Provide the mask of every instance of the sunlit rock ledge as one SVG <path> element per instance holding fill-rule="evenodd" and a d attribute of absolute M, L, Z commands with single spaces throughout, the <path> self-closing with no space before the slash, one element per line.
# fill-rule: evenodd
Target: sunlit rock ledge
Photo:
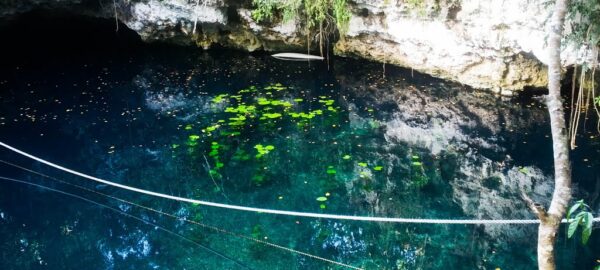
<path fill-rule="evenodd" d="M 545 42 L 546 23 L 550 15 L 550 8 L 543 4 L 543 0 L 513 0 L 505 1 L 463 0 L 425 1 L 422 5 L 415 7 L 401 0 L 355 0 L 350 3 L 353 14 L 347 33 L 333 45 L 335 54 L 364 58 L 409 68 L 438 77 L 458 82 L 475 88 L 486 89 L 505 95 L 510 95 L 527 87 L 545 87 L 547 80 Z M 75 13 L 108 18 L 117 14 L 118 19 L 141 36 L 144 41 L 150 42 L 159 41 L 199 47 L 207 49 L 217 45 L 251 51 L 259 50 L 276 51 L 305 51 L 307 43 L 303 23 L 299 20 L 288 22 L 277 21 L 257 24 L 251 17 L 251 1 L 215 0 L 198 1 L 190 0 L 152 0 L 114 1 L 64 0 L 30 0 L 26 1 L 3 1 L 0 5 L 0 17 L 8 17 L 31 10 L 42 8 L 51 11 L 61 9 Z M 577 63 L 574 51 L 567 46 L 563 54 L 564 66 Z"/>

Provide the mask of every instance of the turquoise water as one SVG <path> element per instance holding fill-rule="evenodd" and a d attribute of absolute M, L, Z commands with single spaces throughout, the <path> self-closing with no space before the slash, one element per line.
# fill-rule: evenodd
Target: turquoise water
<path fill-rule="evenodd" d="M 534 218 L 518 196 L 523 190 L 540 202 L 547 202 L 552 186 L 551 142 L 545 107 L 539 99 L 527 96 L 505 99 L 402 69 L 386 67 L 385 75 L 380 64 L 334 57 L 329 63 L 283 62 L 262 54 L 247 54 L 230 51 L 197 52 L 178 48 L 145 48 L 125 56 L 118 54 L 77 58 L 68 64 L 52 59 L 44 63 L 30 63 L 5 67 L 0 78 L 0 140 L 46 159 L 98 177 L 141 188 L 184 197 L 238 205 L 320 213 L 417 218 L 488 219 Z M 0 158 L 62 180 L 220 229 L 367 269 L 534 269 L 536 226 L 413 225 L 300 218 L 217 209 L 154 198 L 121 190 L 69 175 L 2 150 Z M 72 197 L 14 183 L 0 182 L 1 269 L 239 269 L 240 265 L 145 223 Z M 0 174 L 61 189 L 105 204 L 178 233 L 254 269 L 338 269 L 342 267 L 162 215 L 1 164 Z M 574 151 L 577 197 L 591 196 L 599 169 L 599 143 L 594 131 L 581 134 L 580 150 Z M 564 241 L 562 234 L 558 247 L 561 269 L 590 269 L 598 257 L 598 234 L 584 248 L 574 240 Z"/>

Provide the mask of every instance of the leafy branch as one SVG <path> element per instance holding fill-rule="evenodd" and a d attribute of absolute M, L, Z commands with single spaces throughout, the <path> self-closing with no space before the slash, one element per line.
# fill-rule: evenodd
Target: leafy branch
<path fill-rule="evenodd" d="M 567 219 L 569 224 L 567 237 L 570 238 L 574 235 L 578 228 L 578 227 L 582 227 L 581 235 L 581 239 L 583 244 L 587 244 L 592 232 L 593 218 L 590 207 L 581 200 L 579 200 L 568 210 Z"/>

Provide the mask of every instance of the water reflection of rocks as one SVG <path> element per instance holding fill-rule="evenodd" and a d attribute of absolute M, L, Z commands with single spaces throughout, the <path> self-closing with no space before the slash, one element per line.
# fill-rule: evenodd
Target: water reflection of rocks
<path fill-rule="evenodd" d="M 553 185 L 548 172 L 544 172 L 536 166 L 518 166 L 512 158 L 514 145 L 512 132 L 527 133 L 541 133 L 547 122 L 547 113 L 537 101 L 530 101 L 537 106 L 521 106 L 519 99 L 503 100 L 493 95 L 468 89 L 457 85 L 434 80 L 427 85 L 420 84 L 421 76 L 412 79 L 408 72 L 383 79 L 381 74 L 369 73 L 365 70 L 355 70 L 350 74 L 337 76 L 342 87 L 346 90 L 368 100 L 369 106 L 376 108 L 391 108 L 380 112 L 386 119 L 384 124 L 386 141 L 391 144 L 399 144 L 429 152 L 431 158 L 433 180 L 433 185 L 450 185 L 453 201 L 459 205 L 468 218 L 489 219 L 506 219 L 535 218 L 520 196 L 522 192 L 527 192 L 536 201 L 544 203 L 550 199 Z M 499 241 L 534 241 L 536 226 L 490 225 L 485 227 L 485 231 L 494 238 L 503 238 Z M 356 114 L 349 118 L 357 125 L 366 120 Z M 443 164 L 454 164 L 453 168 Z"/>

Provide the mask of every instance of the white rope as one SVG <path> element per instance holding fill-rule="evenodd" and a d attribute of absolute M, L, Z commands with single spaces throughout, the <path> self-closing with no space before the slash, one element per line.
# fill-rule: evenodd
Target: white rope
<path fill-rule="evenodd" d="M 111 210 L 123 215 L 129 217 L 163 231 L 176 236 L 184 240 L 194 244 L 199 247 L 213 254 L 230 261 L 245 269 L 250 269 L 249 267 L 238 261 L 207 246 L 201 244 L 180 234 L 160 226 L 156 224 L 149 221 L 128 213 L 116 208 L 85 198 L 74 194 L 38 184 L 16 179 L 0 176 L 0 180 L 10 181 L 13 182 L 37 187 L 46 190 L 54 192 L 79 199 Z"/>
<path fill-rule="evenodd" d="M 538 224 L 541 222 L 537 219 L 515 219 L 493 220 L 467 219 L 432 219 L 410 218 L 378 217 L 329 214 L 291 211 L 261 208 L 225 204 L 186 198 L 151 191 L 125 185 L 105 180 L 79 172 L 64 167 L 32 155 L 4 143 L 0 141 L 1 146 L 26 157 L 55 168 L 93 181 L 139 193 L 171 200 L 227 209 L 252 212 L 291 216 L 344 220 L 381 222 L 406 223 L 443 224 Z M 595 222 L 600 222 L 600 217 L 592 219 Z M 561 223 L 567 223 L 567 219 L 563 219 Z"/>
<path fill-rule="evenodd" d="M 348 268 L 358 270 L 364 270 L 364 269 L 350 265 L 314 255 L 280 245 L 270 242 L 247 236 L 199 222 L 165 212 L 146 206 L 129 201 L 107 194 L 72 183 L 70 183 L 60 179 L 46 175 L 40 172 L 17 165 L 0 159 L 0 163 L 20 169 L 51 180 L 89 192 L 115 200 L 156 213 L 178 220 L 205 228 L 221 233 L 262 244 L 296 254 Z M 8 179 L 8 178 L 0 176 L 0 179 Z M 26 181 L 16 180 L 15 181 L 24 182 Z M 40 187 L 42 185 L 33 184 Z"/>

